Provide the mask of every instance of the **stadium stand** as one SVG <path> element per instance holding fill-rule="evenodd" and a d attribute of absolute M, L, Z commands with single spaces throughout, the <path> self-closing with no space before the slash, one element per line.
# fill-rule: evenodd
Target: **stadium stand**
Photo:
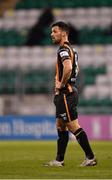
<path fill-rule="evenodd" d="M 19 9 L 28 9 L 39 8 L 43 8 L 47 6 L 49 6 L 53 8 L 55 7 L 58 8 L 74 8 L 85 7 L 83 8 L 88 7 L 104 7 L 102 6 L 106 7 L 104 6 L 108 7 L 112 6 L 112 1 L 110 0 L 98 0 L 100 1 L 94 0 L 85 0 L 87 1 L 79 0 L 74 0 L 76 1 L 72 0 L 70 1 L 66 0 L 62 0 L 60 3 L 60 0 L 55 1 L 49 0 L 45 1 L 47 0 L 37 0 L 39 1 L 33 0 L 33 3 L 32 0 L 22 0 L 24 1 L 20 1 L 20 3 L 18 3 L 16 8 Z"/>
<path fill-rule="evenodd" d="M 111 113 L 112 97 L 112 22 L 112 0 L 90 0 L 86 1 L 80 0 L 72 1 L 64 0 L 60 1 L 44 0 L 24 0 L 18 2 L 14 10 L 10 9 L 4 12 L 0 19 L 0 92 L 1 98 L 6 97 L 12 100 L 12 96 L 18 95 L 24 97 L 24 101 L 21 97 L 21 104 L 27 104 L 25 99 L 30 98 L 34 96 L 38 98 L 41 93 L 48 97 L 51 96 L 53 89 L 54 59 L 56 51 L 56 47 L 51 45 L 50 34 L 50 30 L 49 26 L 53 20 L 65 20 L 70 23 L 73 28 L 73 33 L 71 37 L 73 46 L 76 48 L 79 54 L 79 61 L 81 72 L 79 76 L 80 83 L 79 88 L 80 95 L 79 104 L 79 111 L 89 113 Z M 44 30 L 41 38 L 36 41 L 27 41 L 32 39 L 32 30 L 37 30 L 41 25 Z M 44 28 L 43 27 L 39 20 L 43 17 L 46 10 L 50 10 L 50 19 L 45 21 Z M 16 112 L 24 114 L 28 112 L 32 114 L 35 112 L 31 110 L 27 111 L 22 108 Z M 74 33 L 78 37 L 74 38 Z M 53 113 L 52 109 L 49 113 Z M 41 29 L 39 29 L 40 33 Z"/>

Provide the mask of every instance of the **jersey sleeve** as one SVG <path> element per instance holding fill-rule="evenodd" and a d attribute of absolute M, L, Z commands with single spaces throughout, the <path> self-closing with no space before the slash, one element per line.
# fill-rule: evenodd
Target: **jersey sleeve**
<path fill-rule="evenodd" d="M 62 62 L 67 59 L 70 59 L 70 54 L 69 49 L 64 47 L 65 48 L 63 48 L 59 51 L 59 55 Z"/>

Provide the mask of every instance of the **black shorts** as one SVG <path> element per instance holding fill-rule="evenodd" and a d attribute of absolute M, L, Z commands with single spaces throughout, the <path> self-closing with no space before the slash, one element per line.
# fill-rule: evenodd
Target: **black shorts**
<path fill-rule="evenodd" d="M 74 92 L 66 94 L 61 93 L 61 94 L 55 96 L 54 99 L 54 103 L 56 107 L 56 118 L 62 118 L 65 122 L 69 122 L 78 118 L 77 108 L 78 100 L 78 94 L 77 90 L 78 89 L 74 90 Z"/>

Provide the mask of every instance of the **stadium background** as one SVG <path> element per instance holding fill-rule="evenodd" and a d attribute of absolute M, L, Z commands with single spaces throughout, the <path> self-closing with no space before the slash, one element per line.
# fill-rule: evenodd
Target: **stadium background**
<path fill-rule="evenodd" d="M 47 139 L 47 140 L 56 138 L 55 121 L 54 115 L 55 111 L 53 103 L 53 91 L 55 64 L 55 60 L 57 47 L 52 44 L 50 37 L 50 26 L 54 20 L 63 20 L 69 22 L 71 30 L 70 40 L 74 48 L 76 48 L 79 54 L 79 66 L 80 64 L 79 82 L 78 86 L 80 95 L 78 108 L 79 114 L 79 119 L 82 126 L 86 129 L 90 139 L 107 140 L 112 140 L 112 1 L 110 0 L 62 0 L 32 0 L 0 0 L 0 116 L 0 140 L 15 139 Z"/>
<path fill-rule="evenodd" d="M 56 179 L 112 179 L 112 140 L 112 67 L 112 0 L 0 0 L 0 179 Z M 56 141 L 57 135 L 55 125 L 55 109 L 53 103 L 53 89 L 54 81 L 55 61 L 57 46 L 52 45 L 50 37 L 50 24 L 56 20 L 66 20 L 71 26 L 71 33 L 70 40 L 79 53 L 79 60 L 80 70 L 78 87 L 80 95 L 78 108 L 79 114 L 79 119 L 80 123 L 87 133 L 91 142 L 92 148 L 98 161 L 98 165 L 94 167 L 85 167 L 83 168 L 79 166 L 84 157 L 81 149 L 76 141 L 70 141 L 67 150 L 65 158 L 65 166 L 61 168 L 52 167 L 48 168 L 43 167 L 42 164 L 54 158 L 56 151 Z"/>

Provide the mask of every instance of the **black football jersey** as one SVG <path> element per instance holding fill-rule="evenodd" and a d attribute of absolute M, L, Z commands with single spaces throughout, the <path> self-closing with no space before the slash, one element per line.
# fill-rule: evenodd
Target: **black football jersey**
<path fill-rule="evenodd" d="M 72 48 L 68 42 L 65 42 L 64 45 L 59 47 L 57 54 L 57 58 L 56 71 L 56 77 L 60 82 L 63 74 L 63 61 L 66 61 L 64 60 L 69 59 L 71 61 L 72 65 L 72 72 L 70 77 L 66 85 L 67 88 L 67 85 L 75 85 L 78 72 L 78 55 L 76 51 L 74 51 L 76 50 Z"/>

